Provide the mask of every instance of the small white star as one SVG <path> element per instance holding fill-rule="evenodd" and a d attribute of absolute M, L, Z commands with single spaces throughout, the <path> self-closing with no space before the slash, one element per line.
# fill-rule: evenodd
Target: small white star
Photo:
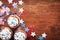
<path fill-rule="evenodd" d="M 8 0 L 9 4 L 13 2 L 13 0 Z"/>
<path fill-rule="evenodd" d="M 20 12 L 22 13 L 24 10 L 23 8 L 20 8 L 19 11 Z"/>
<path fill-rule="evenodd" d="M 24 1 L 20 0 L 19 3 L 21 5 L 24 3 L 22 2 Z"/>
<path fill-rule="evenodd" d="M 34 37 L 36 36 L 35 32 L 31 32 L 31 36 Z"/>
<path fill-rule="evenodd" d="M 20 23 L 23 23 L 24 22 L 22 18 L 20 21 Z"/>
<path fill-rule="evenodd" d="M 42 35 L 42 37 L 46 38 L 47 34 L 44 32 Z"/>
<path fill-rule="evenodd" d="M 1 2 L 3 1 L 0 1 L 0 5 L 1 7 L 3 3 Z"/>

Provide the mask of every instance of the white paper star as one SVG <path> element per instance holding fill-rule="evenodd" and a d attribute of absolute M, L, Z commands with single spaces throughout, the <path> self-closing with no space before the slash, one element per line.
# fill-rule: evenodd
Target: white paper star
<path fill-rule="evenodd" d="M 20 8 L 19 11 L 20 12 L 22 13 L 24 10 L 23 8 Z"/>
<path fill-rule="evenodd" d="M 13 0 L 8 0 L 9 4 L 13 2 Z"/>
<path fill-rule="evenodd" d="M 22 18 L 20 21 L 20 23 L 23 23 L 24 22 Z"/>
<path fill-rule="evenodd" d="M 31 36 L 34 37 L 36 36 L 35 32 L 31 32 Z"/>
<path fill-rule="evenodd" d="M 46 38 L 47 34 L 44 32 L 42 35 L 42 37 Z"/>
<path fill-rule="evenodd" d="M 21 5 L 24 3 L 22 2 L 24 1 L 20 0 L 19 3 Z"/>
<path fill-rule="evenodd" d="M 1 7 L 3 3 L 1 2 L 3 1 L 0 1 L 0 5 Z"/>

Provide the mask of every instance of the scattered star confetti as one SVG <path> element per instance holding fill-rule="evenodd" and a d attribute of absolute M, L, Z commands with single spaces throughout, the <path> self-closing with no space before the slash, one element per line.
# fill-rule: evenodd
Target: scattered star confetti
<path fill-rule="evenodd" d="M 6 7 L 6 12 L 10 11 L 10 8 L 8 7 Z"/>
<path fill-rule="evenodd" d="M 35 32 L 31 32 L 31 36 L 34 37 L 36 36 Z"/>
<path fill-rule="evenodd" d="M 30 28 L 27 33 L 27 36 L 30 37 L 31 35 L 31 33 Z"/>
<path fill-rule="evenodd" d="M 13 2 L 13 0 L 8 0 L 9 4 Z"/>
<path fill-rule="evenodd" d="M 7 20 L 4 18 L 2 18 L 2 22 L 5 22 Z"/>
<path fill-rule="evenodd" d="M 35 27 L 33 26 L 31 26 L 29 27 L 30 31 L 34 31 L 35 29 Z"/>
<path fill-rule="evenodd" d="M 23 3 L 23 1 L 21 0 L 19 0 L 19 4 L 22 5 Z"/>
<path fill-rule="evenodd" d="M 4 25 L 4 22 L 2 22 L 2 18 L 0 18 L 0 25 Z"/>
<path fill-rule="evenodd" d="M 28 32 L 29 31 L 28 26 L 26 29 L 25 27 L 25 32 Z"/>
<path fill-rule="evenodd" d="M 20 23 L 24 23 L 23 18 L 22 20 L 21 18 Z"/>
<path fill-rule="evenodd" d="M 13 7 L 16 8 L 18 7 L 17 3 L 13 3 Z"/>
<path fill-rule="evenodd" d="M 45 39 L 41 36 L 40 35 L 38 39 L 40 40 L 44 40 Z"/>
<path fill-rule="evenodd" d="M 3 16 L 6 14 L 2 13 L 2 17 Z"/>
<path fill-rule="evenodd" d="M 13 2 L 8 5 L 11 6 L 15 3 Z"/>
<path fill-rule="evenodd" d="M 7 15 L 10 15 L 12 13 L 9 11 L 8 10 Z"/>
<path fill-rule="evenodd" d="M 3 5 L 2 9 L 6 9 L 7 6 L 5 5 Z"/>
<path fill-rule="evenodd" d="M 1 7 L 3 3 L 1 2 L 3 1 L 0 1 L 0 5 Z"/>
<path fill-rule="evenodd" d="M 6 9 L 1 9 L 0 12 L 0 16 L 4 16 L 5 10 Z"/>
<path fill-rule="evenodd" d="M 42 37 L 46 38 L 47 34 L 44 32 L 42 35 Z"/>
<path fill-rule="evenodd" d="M 20 24 L 22 25 L 20 26 L 25 27 L 25 24 L 23 23 Z"/>
<path fill-rule="evenodd" d="M 26 14 L 26 10 L 24 10 L 22 14 L 25 16 Z"/>
<path fill-rule="evenodd" d="M 19 12 L 15 13 L 19 16 L 22 14 Z"/>
<path fill-rule="evenodd" d="M 19 12 L 23 13 L 24 9 L 22 7 L 21 9 L 20 7 Z"/>
<path fill-rule="evenodd" d="M 5 2 L 9 1 L 7 2 L 15 8 L 17 8 L 19 3 L 19 5 L 22 5 L 24 2 L 21 0 L 19 0 L 18 3 L 18 4 L 14 2 L 12 1 L 14 0 L 4 0 L 0 1 L 0 5 L 1 7 L 3 3 L 2 2 L 2 1 Z M 27 32 L 28 35 L 26 36 L 29 36 L 32 37 L 30 36 L 35 37 L 36 35 L 36 33 L 31 31 L 34 31 L 35 28 L 32 26 L 30 28 L 26 27 L 24 31 Z M 7 15 L 10 15 L 11 13 L 10 9 L 5 5 L 4 4 L 1 10 L 1 16 L 4 16 L 5 15 L 5 11 Z M 44 40 L 45 37 L 46 39 L 47 34 L 45 32 L 42 34 L 43 35 L 38 38 L 40 40 Z M 18 16 L 20 12 L 21 15 L 21 13 L 25 15 L 26 15 L 26 11 L 22 8 L 19 8 L 19 11 Z M 5 18 L 4 18 L 0 18 L 0 26 L 2 23 L 3 25 L 6 20 Z M 20 22 L 22 24 L 19 24 L 23 27 L 25 27 L 25 24 L 23 19 L 21 19 Z M 32 38 L 31 40 L 33 40 Z M 18 37 L 18 36 L 17 35 L 17 37 Z M 29 40 L 30 40 L 30 39 L 29 38 Z"/>

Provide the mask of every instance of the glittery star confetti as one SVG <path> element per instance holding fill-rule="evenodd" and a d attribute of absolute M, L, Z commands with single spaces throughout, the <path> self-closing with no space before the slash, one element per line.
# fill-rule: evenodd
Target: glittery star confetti
<path fill-rule="evenodd" d="M 34 26 L 30 26 L 29 28 L 31 32 L 35 30 L 35 27 Z"/>
<path fill-rule="evenodd" d="M 21 0 L 18 1 L 20 6 L 21 5 L 23 4 L 23 1 Z"/>
<path fill-rule="evenodd" d="M 2 22 L 2 18 L 0 18 L 0 25 L 4 25 L 4 22 Z"/>
<path fill-rule="evenodd" d="M 6 9 L 6 7 L 8 6 L 4 5 L 3 4 L 2 9 Z"/>
<path fill-rule="evenodd" d="M 22 20 L 21 18 L 20 23 L 24 23 L 23 18 Z"/>
<path fill-rule="evenodd" d="M 1 2 L 3 1 L 0 1 L 0 5 L 1 7 L 3 3 Z"/>
<path fill-rule="evenodd" d="M 26 14 L 26 10 L 24 10 L 22 14 L 25 16 Z"/>
<path fill-rule="evenodd" d="M 7 15 L 10 15 L 11 13 L 11 11 L 9 11 L 8 10 Z"/>
<path fill-rule="evenodd" d="M 13 0 L 8 0 L 9 4 L 13 2 Z"/>
<path fill-rule="evenodd" d="M 2 18 L 2 22 L 5 22 L 7 20 L 4 18 Z"/>
<path fill-rule="evenodd" d="M 25 27 L 25 24 L 23 23 L 20 24 L 22 25 L 20 26 Z"/>
<path fill-rule="evenodd" d="M 2 13 L 2 17 L 3 16 L 6 14 Z"/>
<path fill-rule="evenodd" d="M 6 12 L 10 11 L 10 8 L 8 7 L 6 7 Z"/>
<path fill-rule="evenodd" d="M 41 36 L 40 35 L 38 39 L 40 40 L 44 40 L 45 39 Z"/>
<path fill-rule="evenodd" d="M 19 12 L 23 13 L 24 9 L 22 7 L 21 9 L 20 7 Z"/>
<path fill-rule="evenodd" d="M 31 36 L 34 37 L 36 36 L 36 33 L 35 32 L 31 32 Z"/>
<path fill-rule="evenodd" d="M 42 37 L 46 38 L 47 34 L 44 32 L 42 35 Z"/>
<path fill-rule="evenodd" d="M 16 8 L 18 7 L 17 3 L 13 3 L 13 7 Z"/>
<path fill-rule="evenodd" d="M 15 3 L 13 2 L 8 5 L 11 6 Z"/>
<path fill-rule="evenodd" d="M 28 26 L 26 29 L 25 27 L 25 32 L 28 32 L 29 31 Z"/>
<path fill-rule="evenodd" d="M 35 40 L 35 38 L 34 38 L 36 36 L 36 33 L 34 31 L 35 30 L 35 27 L 34 26 L 31 26 L 28 28 L 28 27 L 25 27 L 27 25 L 25 24 L 23 19 L 18 19 L 18 18 L 15 18 L 15 16 L 14 16 L 14 19 L 12 19 L 11 20 L 9 19 L 9 21 L 7 21 L 5 18 L 6 16 L 10 16 L 12 12 L 13 13 L 12 15 L 17 15 L 20 18 L 20 16 L 21 14 L 26 15 L 26 10 L 24 8 L 18 8 L 18 5 L 22 6 L 24 2 L 22 0 L 17 0 L 15 1 L 15 0 L 0 0 L 0 6 L 2 6 L 0 10 L 0 16 L 2 17 L 0 18 L 0 25 L 6 25 L 4 24 L 6 20 L 7 21 L 8 22 L 8 25 L 10 25 L 13 28 L 14 27 L 15 28 L 16 25 L 18 27 L 19 24 L 20 24 L 20 28 L 17 30 L 20 31 L 21 27 L 24 27 L 24 31 L 27 32 L 25 34 L 27 34 L 28 39 L 29 38 L 29 40 Z M 16 39 L 19 40 L 17 39 L 18 37 L 19 36 L 19 38 L 20 40 L 25 40 L 24 37 L 23 33 L 21 34 L 20 32 L 19 35 L 16 36 Z M 13 6 L 13 8 L 18 8 L 19 9 L 18 12 L 16 12 L 15 13 L 14 12 L 10 10 L 10 8 L 8 6 Z M 38 38 L 39 40 L 44 40 L 44 38 L 46 38 L 47 34 L 45 32 L 41 36 L 39 36 L 39 38 Z M 9 3 L 9 5 L 6 4 L 6 5 L 3 5 L 4 2 L 6 3 L 7 2 Z M 4 36 L 5 34 L 2 34 Z M 3 33 L 5 33 L 4 31 Z M 5 36 L 6 38 L 7 36 Z M 5 39 L 4 37 L 3 39 Z M 17 2 L 19 2 L 17 3 Z M 2 33 L 0 32 L 0 33 Z M 1 37 L 1 35 L 0 36 Z M 2 5 L 3 5 L 3 6 Z M 12 17 L 13 18 L 13 17 Z M 7 30 L 8 31 L 8 30 Z M 54 31 L 54 30 L 53 30 Z M 8 34 L 9 34 L 9 33 Z M 9 35 L 10 36 L 10 35 Z"/>

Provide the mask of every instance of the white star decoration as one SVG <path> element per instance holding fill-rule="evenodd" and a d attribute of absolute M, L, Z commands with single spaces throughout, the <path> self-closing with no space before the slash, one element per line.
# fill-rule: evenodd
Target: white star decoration
<path fill-rule="evenodd" d="M 31 36 L 34 37 L 36 36 L 35 32 L 31 32 Z"/>
<path fill-rule="evenodd" d="M 23 8 L 20 8 L 19 11 L 20 12 L 22 13 L 24 10 Z"/>
<path fill-rule="evenodd" d="M 22 18 L 20 21 L 20 23 L 23 23 L 24 22 Z"/>
<path fill-rule="evenodd" d="M 8 0 L 9 4 L 13 2 L 13 0 Z"/>
<path fill-rule="evenodd" d="M 19 3 L 21 5 L 24 3 L 22 2 L 24 1 L 20 0 Z"/>
<path fill-rule="evenodd" d="M 1 2 L 3 1 L 0 1 L 0 5 L 1 7 L 3 3 Z"/>
<path fill-rule="evenodd" d="M 45 32 L 44 34 L 43 32 L 42 37 L 46 38 L 47 34 Z"/>

